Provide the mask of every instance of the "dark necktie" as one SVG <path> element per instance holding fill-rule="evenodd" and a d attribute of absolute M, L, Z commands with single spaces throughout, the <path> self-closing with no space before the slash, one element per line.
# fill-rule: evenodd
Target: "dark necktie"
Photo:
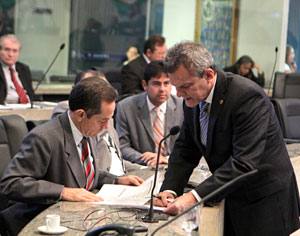
<path fill-rule="evenodd" d="M 9 69 L 11 77 L 11 79 L 13 83 L 17 93 L 19 97 L 19 103 L 25 104 L 29 102 L 29 99 L 28 99 L 25 91 L 21 85 L 19 83 L 16 78 L 15 72 L 13 68 L 10 65 Z"/>
<path fill-rule="evenodd" d="M 200 130 L 201 136 L 201 141 L 204 146 L 206 146 L 207 142 L 207 136 L 208 124 L 209 120 L 208 107 L 209 103 L 207 103 L 204 101 L 203 100 L 200 104 L 200 117 L 199 115 L 200 122 L 200 126 L 201 132 Z"/>
<path fill-rule="evenodd" d="M 86 189 L 89 190 L 93 184 L 95 172 L 94 173 L 94 168 L 91 161 L 89 157 L 89 151 L 88 147 L 87 138 L 84 137 L 81 142 L 81 159 L 85 173 L 86 179 Z"/>

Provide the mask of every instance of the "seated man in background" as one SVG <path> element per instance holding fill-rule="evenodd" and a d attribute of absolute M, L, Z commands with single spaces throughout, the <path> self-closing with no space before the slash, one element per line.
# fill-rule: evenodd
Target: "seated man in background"
<path fill-rule="evenodd" d="M 94 189 L 99 189 L 105 183 L 111 183 L 131 185 L 139 185 L 144 181 L 136 176 L 127 176 L 117 177 L 101 170 L 98 163 L 100 158 L 95 150 L 95 146 L 96 140 L 93 138 L 106 127 L 114 112 L 117 94 L 114 88 L 106 81 L 91 77 L 80 81 L 72 90 L 69 99 L 70 110 L 52 120 L 33 129 L 24 139 L 19 151 L 12 160 L 4 172 L 0 185 L 2 193 L 6 195 L 10 200 L 20 201 L 0 213 L 13 234 L 17 234 L 21 228 L 40 212 L 51 204 L 58 202 L 59 200 L 79 202 L 92 202 L 101 201 L 101 198 L 90 191 Z"/>
<path fill-rule="evenodd" d="M 227 72 L 232 72 L 232 73 L 240 75 L 249 79 L 253 81 L 262 87 L 264 87 L 265 83 L 264 73 L 261 70 L 259 65 L 254 62 L 252 58 L 246 55 L 244 55 L 237 60 L 236 63 L 231 66 L 227 67 L 224 68 L 224 71 Z M 257 75 L 256 77 L 253 72 L 253 68 L 256 69 Z"/>
<path fill-rule="evenodd" d="M 156 162 L 158 143 L 163 137 L 169 133 L 170 129 L 174 126 L 181 126 L 183 118 L 182 101 L 177 96 L 171 95 L 171 87 L 170 80 L 166 72 L 162 62 L 154 61 L 147 65 L 142 82 L 145 92 L 137 95 L 126 98 L 118 103 L 116 117 L 116 128 L 119 135 L 122 154 L 123 158 L 132 162 L 144 165 L 154 166 Z M 176 136 L 171 136 L 163 145 L 159 164 L 166 164 L 168 161 L 167 157 L 170 153 L 175 142 Z"/>
<path fill-rule="evenodd" d="M 28 103 L 32 100 L 34 96 L 34 92 L 32 86 L 32 82 L 31 73 L 29 67 L 23 63 L 17 62 L 19 58 L 21 46 L 20 42 L 15 35 L 9 34 L 0 37 L 0 104 L 11 103 Z"/>
<path fill-rule="evenodd" d="M 159 35 L 151 35 L 149 39 L 145 41 L 144 46 L 143 54 L 139 56 L 135 59 L 131 61 L 127 64 L 123 66 L 122 71 L 122 94 L 135 94 L 143 92 L 142 80 L 144 79 L 144 73 L 146 65 L 152 61 L 159 60 L 163 60 L 165 57 L 166 51 L 165 38 Z"/>
<path fill-rule="evenodd" d="M 112 174 L 119 176 L 123 175 L 127 172 L 139 168 L 139 166 L 123 159 L 121 154 L 119 140 L 118 135 L 114 127 L 113 119 L 110 119 L 106 128 L 103 129 L 97 136 L 97 145 L 96 149 L 98 153 L 99 151 L 100 161 L 99 159 L 100 168 L 107 171 Z M 94 77 L 100 80 L 107 81 L 105 75 L 101 71 L 97 70 L 86 70 L 88 71 L 83 71 L 77 74 L 74 81 L 74 85 L 75 85 L 82 80 L 90 77 Z M 69 109 L 69 105 L 68 100 L 64 101 L 60 101 L 57 105 L 53 110 L 52 117 L 53 118 L 63 113 Z"/>

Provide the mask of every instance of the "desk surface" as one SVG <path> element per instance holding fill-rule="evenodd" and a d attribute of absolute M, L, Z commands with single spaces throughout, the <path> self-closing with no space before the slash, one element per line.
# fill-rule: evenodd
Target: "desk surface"
<path fill-rule="evenodd" d="M 68 95 L 70 92 L 72 88 L 73 84 L 71 83 L 46 83 L 40 85 L 35 93 L 35 94 L 40 95 L 47 94 L 58 95 L 56 94 L 64 95 Z"/>
<path fill-rule="evenodd" d="M 35 235 L 39 235 L 37 228 L 40 226 L 45 224 L 45 216 L 48 214 L 59 214 L 61 217 L 61 224 L 69 228 L 67 232 L 63 235 L 79 235 L 77 236 L 85 235 L 88 229 L 93 228 L 96 224 L 97 226 L 115 223 L 121 223 L 133 225 L 142 225 L 148 227 L 148 233 L 150 233 L 165 221 L 149 224 L 136 219 L 136 216 L 146 213 L 146 210 L 130 209 L 124 209 L 106 206 L 94 203 L 81 203 L 61 201 L 51 206 L 37 216 L 20 232 L 19 236 Z M 202 222 L 200 220 L 200 228 L 202 228 L 206 230 L 211 229 L 208 234 L 202 234 L 200 235 L 220 236 L 223 229 L 223 222 L 224 202 L 218 206 L 209 209 L 200 210 L 200 218 Z M 183 218 L 179 218 L 167 227 L 158 232 L 157 235 L 184 235 L 188 234 L 182 229 Z M 153 174 L 153 171 L 143 169 L 139 169 L 131 172 L 130 174 L 136 174 L 145 178 Z M 196 171 L 194 175 L 199 175 L 199 179 L 202 179 L 200 171 Z M 215 224 L 215 220 L 220 221 L 218 229 Z M 207 227 L 201 227 L 202 224 Z M 138 234 L 140 235 L 147 235 L 146 234 Z M 209 228 L 207 226 L 210 222 Z"/>
<path fill-rule="evenodd" d="M 15 114 L 19 115 L 23 117 L 25 121 L 32 120 L 32 121 L 37 120 L 48 120 L 51 118 L 53 107 L 47 107 L 45 108 L 37 108 L 29 109 L 31 108 L 26 109 L 22 109 L 6 110 L 0 110 L 0 116 L 3 115 L 8 115 Z"/>

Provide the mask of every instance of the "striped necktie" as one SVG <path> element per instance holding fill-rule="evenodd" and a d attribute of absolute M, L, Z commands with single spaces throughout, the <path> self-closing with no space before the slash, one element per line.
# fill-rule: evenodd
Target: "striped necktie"
<path fill-rule="evenodd" d="M 85 137 L 84 136 L 81 142 L 81 159 L 85 173 L 86 179 L 86 184 L 85 188 L 88 190 L 91 189 L 91 188 L 93 184 L 95 172 L 94 171 L 94 167 L 90 159 L 90 155 L 88 145 L 87 138 Z"/>
<path fill-rule="evenodd" d="M 200 123 L 200 127 L 201 141 L 204 146 L 206 146 L 207 142 L 207 134 L 209 118 L 208 109 L 209 103 L 202 101 L 200 104 L 200 113 L 199 117 Z"/>
<path fill-rule="evenodd" d="M 19 103 L 24 104 L 28 103 L 29 101 L 29 100 L 24 89 L 17 80 L 16 78 L 15 71 L 10 65 L 9 69 L 11 77 L 11 79 L 13 83 L 17 93 L 19 97 Z"/>
<path fill-rule="evenodd" d="M 158 150 L 159 142 L 163 139 L 164 135 L 164 129 L 163 122 L 160 115 L 161 112 L 159 107 L 155 107 L 153 110 L 154 114 L 153 125 L 153 132 L 156 149 L 156 152 L 158 152 Z M 161 148 L 161 154 L 165 156 L 167 154 L 166 151 L 165 145 L 166 144 L 162 143 Z"/>

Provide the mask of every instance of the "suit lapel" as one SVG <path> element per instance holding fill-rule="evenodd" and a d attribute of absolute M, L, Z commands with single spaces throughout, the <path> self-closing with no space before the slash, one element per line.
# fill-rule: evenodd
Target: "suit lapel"
<path fill-rule="evenodd" d="M 66 112 L 61 116 L 59 117 L 64 133 L 65 155 L 66 153 L 67 162 L 73 175 L 73 176 L 77 183 L 79 187 L 81 187 L 85 186 L 86 182 L 86 178 L 84 174 L 84 171 L 82 167 L 75 142 L 73 136 L 68 118 L 67 112 Z"/>
<path fill-rule="evenodd" d="M 196 144 L 200 150 L 202 150 L 203 155 L 205 153 L 205 149 L 203 145 L 201 144 L 200 133 L 200 128 L 199 115 L 200 109 L 199 111 L 199 107 L 198 105 L 193 109 L 193 113 L 194 133 L 193 131 L 194 135 L 194 139 Z"/>
<path fill-rule="evenodd" d="M 146 131 L 152 139 L 153 141 L 154 139 L 153 134 L 151 122 L 148 105 L 147 106 L 146 93 L 145 93 L 141 95 L 141 99 L 139 99 L 137 100 L 138 112 L 138 116 L 141 121 L 142 122 L 144 127 Z M 154 145 L 154 140 L 153 142 Z"/>
<path fill-rule="evenodd" d="M 215 125 L 218 118 L 220 112 L 223 108 L 223 107 L 225 100 L 225 94 L 227 90 L 226 81 L 224 73 L 220 71 L 217 71 L 217 78 L 214 92 L 213 99 L 210 110 L 209 119 L 209 121 L 207 133 L 207 140 L 206 155 L 209 156 L 212 146 L 212 142 Z"/>

